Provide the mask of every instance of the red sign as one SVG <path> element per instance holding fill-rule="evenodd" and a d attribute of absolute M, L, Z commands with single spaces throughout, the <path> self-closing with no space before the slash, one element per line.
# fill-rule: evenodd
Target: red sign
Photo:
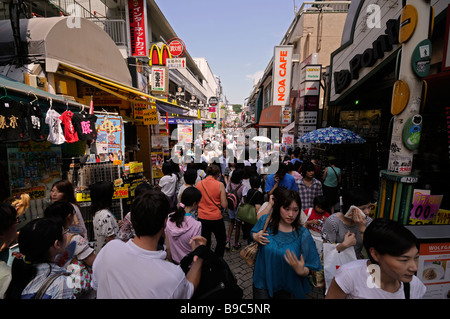
<path fill-rule="evenodd" d="M 185 45 L 183 41 L 181 39 L 177 38 L 172 38 L 174 39 L 169 40 L 167 44 L 168 46 L 169 51 L 173 58 L 174 57 L 181 57 L 183 54 L 184 56 L 185 49 Z"/>
<path fill-rule="evenodd" d="M 146 19 L 147 15 L 146 10 L 146 2 L 143 0 L 128 0 L 129 19 L 131 52 L 131 56 L 147 56 L 147 52 L 146 27 Z"/>
<path fill-rule="evenodd" d="M 299 99 L 299 110 L 302 111 L 317 111 L 319 106 L 319 96 L 301 96 Z"/>

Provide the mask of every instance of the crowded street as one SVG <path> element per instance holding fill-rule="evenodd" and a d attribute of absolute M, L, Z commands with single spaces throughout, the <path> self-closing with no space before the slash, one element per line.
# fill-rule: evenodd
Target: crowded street
<path fill-rule="evenodd" d="M 150 300 L 150 308 L 171 318 L 188 316 L 273 318 L 299 308 L 302 299 L 316 310 L 335 299 L 386 300 L 399 310 L 395 299 L 420 299 L 428 308 L 450 297 L 450 102 L 450 0 L 261 1 L 67 0 L 62 1 L 0 0 L 0 299 Z"/>

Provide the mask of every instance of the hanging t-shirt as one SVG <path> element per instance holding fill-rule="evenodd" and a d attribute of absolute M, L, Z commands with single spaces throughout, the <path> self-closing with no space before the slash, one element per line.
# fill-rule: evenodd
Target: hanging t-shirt
<path fill-rule="evenodd" d="M 81 114 L 73 114 L 72 122 L 78 135 L 79 140 L 95 140 L 97 136 L 95 125 L 97 118 L 94 114 L 85 114 L 79 113 Z"/>
<path fill-rule="evenodd" d="M 6 102 L 0 103 L 0 141 L 15 142 L 28 141 L 30 137 L 27 124 L 28 112 L 28 108 L 23 104 L 13 101 Z"/>
<path fill-rule="evenodd" d="M 31 139 L 37 142 L 41 142 L 45 140 L 44 132 L 43 127 L 44 129 L 44 118 L 43 113 L 41 108 L 38 103 L 35 105 L 31 104 L 29 108 L 29 123 Z"/>
<path fill-rule="evenodd" d="M 49 134 L 47 140 L 53 144 L 58 145 L 59 145 L 65 142 L 65 137 L 64 139 L 63 131 L 61 125 L 60 114 L 53 109 L 49 109 L 46 115 L 45 122 L 45 123 L 49 125 Z"/>
<path fill-rule="evenodd" d="M 66 110 L 60 117 L 60 121 L 61 119 L 63 126 L 64 124 L 64 135 L 67 143 L 73 143 L 78 141 L 79 140 L 78 135 L 72 122 L 72 118 L 74 114 L 74 113 L 69 110 Z"/>

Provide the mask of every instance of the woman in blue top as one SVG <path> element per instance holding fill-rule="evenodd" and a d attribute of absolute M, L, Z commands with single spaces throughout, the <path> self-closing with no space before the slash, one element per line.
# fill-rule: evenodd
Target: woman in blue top
<path fill-rule="evenodd" d="M 304 298 L 312 290 L 307 277 L 311 270 L 321 270 L 321 262 L 313 239 L 308 230 L 300 225 L 301 201 L 298 192 L 290 190 L 282 190 L 275 200 L 275 204 L 271 215 L 263 215 L 251 231 L 251 237 L 261 245 L 259 249 L 256 261 L 253 279 L 254 299 L 280 298 Z M 267 218 L 270 218 L 266 232 L 262 231 Z"/>

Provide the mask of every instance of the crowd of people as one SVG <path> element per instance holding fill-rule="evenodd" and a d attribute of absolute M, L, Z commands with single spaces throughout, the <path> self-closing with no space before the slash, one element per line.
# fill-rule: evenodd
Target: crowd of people
<path fill-rule="evenodd" d="M 332 158 L 323 170 L 311 161 L 304 161 L 299 148 L 280 160 L 277 172 L 270 174 L 260 174 L 259 166 L 247 160 L 240 163 L 235 159 L 218 163 L 186 163 L 181 167 L 170 159 L 163 164 L 163 176 L 156 187 L 145 182 L 135 188 L 135 195 L 129 211 L 122 220 L 117 221 L 111 210 L 114 184 L 105 180 L 90 186 L 91 207 L 90 215 L 93 222 L 94 242 L 90 247 L 84 222 L 74 196 L 73 186 L 67 181 L 57 181 L 51 189 L 51 204 L 45 211 L 44 217 L 29 222 L 17 232 L 18 214 L 16 207 L 10 204 L 0 204 L 0 243 L 4 253 L 14 241 L 19 247 L 12 257 L 2 253 L 0 265 L 0 296 L 5 299 L 144 298 L 169 298 L 190 299 L 202 280 L 202 266 L 209 253 L 223 259 L 226 249 L 233 253 L 255 240 L 259 246 L 253 274 L 253 297 L 257 299 L 280 298 L 305 298 L 317 281 L 324 268 L 323 244 L 332 243 L 337 251 L 352 250 L 357 259 L 340 267 L 327 291 L 327 298 L 422 298 L 426 288 L 414 274 L 417 270 L 418 241 L 405 227 L 386 219 L 373 219 L 369 216 L 371 199 L 363 189 L 348 189 L 343 195 L 339 190 L 342 173 Z M 257 215 L 257 224 L 250 224 L 238 219 L 239 206 L 244 203 L 254 205 Z M 369 265 L 378 265 L 381 272 L 380 281 L 375 289 L 366 288 Z M 196 252 L 187 272 L 180 267 L 184 257 Z M 230 221 L 227 229 L 224 216 Z M 245 243 L 240 243 L 241 231 Z M 216 239 L 212 247 L 212 235 Z M 11 266 L 5 263 L 12 259 Z"/>

